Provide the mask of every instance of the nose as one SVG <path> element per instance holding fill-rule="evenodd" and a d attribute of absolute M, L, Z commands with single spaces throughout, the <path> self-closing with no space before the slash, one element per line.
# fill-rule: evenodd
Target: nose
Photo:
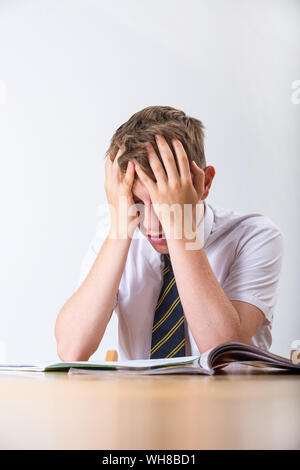
<path fill-rule="evenodd" d="M 143 219 L 143 227 L 147 234 L 156 234 L 160 233 L 161 226 L 160 223 L 159 219 L 156 214 L 152 206 L 152 204 L 145 204 L 144 208 Z"/>

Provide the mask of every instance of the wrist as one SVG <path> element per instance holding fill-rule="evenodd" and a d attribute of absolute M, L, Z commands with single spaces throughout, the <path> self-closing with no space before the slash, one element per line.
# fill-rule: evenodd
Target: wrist
<path fill-rule="evenodd" d="M 171 214 L 171 216 L 166 217 L 162 217 L 160 220 L 162 227 L 167 239 L 181 240 L 186 241 L 190 241 L 197 236 L 197 226 L 194 217 L 189 216 L 187 217 L 184 213 L 183 217 L 180 213 L 179 217 L 175 214 Z"/>
<path fill-rule="evenodd" d="M 125 245 L 123 246 L 126 247 L 130 245 L 132 238 L 128 236 L 124 237 L 124 234 L 113 227 L 111 227 L 108 233 L 105 241 L 113 246 Z"/>
<path fill-rule="evenodd" d="M 124 210 L 120 211 L 117 210 L 111 211 L 110 218 L 110 222 L 109 237 L 112 239 L 125 240 L 132 239 L 135 230 L 138 224 L 139 220 L 139 216 L 136 211 L 135 206 L 134 207 L 135 210 L 131 210 L 133 206 L 124 208 Z"/>
<path fill-rule="evenodd" d="M 169 233 L 168 232 L 166 236 L 168 246 L 170 250 L 183 250 L 187 251 L 200 250 L 204 247 L 204 238 L 198 230 L 195 222 L 193 222 L 189 225 L 180 227 L 171 225 Z"/>
<path fill-rule="evenodd" d="M 189 250 L 201 249 L 204 245 L 204 228 L 202 222 L 204 214 L 203 205 L 200 204 L 194 207 L 190 205 L 185 205 L 183 209 L 179 206 L 177 211 L 173 210 L 167 215 L 162 213 L 161 223 L 168 242 L 179 246 L 184 245 L 188 251 Z"/>
<path fill-rule="evenodd" d="M 135 223 L 133 228 L 131 223 L 128 224 L 112 224 L 110 227 L 107 238 L 111 240 L 124 241 L 131 242 L 136 225 Z"/>

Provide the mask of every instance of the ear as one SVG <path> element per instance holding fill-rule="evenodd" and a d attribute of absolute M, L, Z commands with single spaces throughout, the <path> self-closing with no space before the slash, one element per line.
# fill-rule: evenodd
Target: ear
<path fill-rule="evenodd" d="M 206 199 L 209 193 L 211 185 L 215 175 L 215 168 L 212 166 L 208 166 L 203 170 L 205 174 L 204 191 L 203 195 L 201 199 L 203 200 Z"/>

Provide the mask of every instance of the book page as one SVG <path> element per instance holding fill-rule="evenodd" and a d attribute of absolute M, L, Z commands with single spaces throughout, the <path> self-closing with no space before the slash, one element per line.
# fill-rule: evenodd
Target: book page
<path fill-rule="evenodd" d="M 85 361 L 63 362 L 35 362 L 31 364 L 24 364 L 20 363 L 10 364 L 0 364 L 0 370 L 21 371 L 44 371 L 67 370 L 71 368 L 98 369 L 105 369 L 118 370 L 116 369 L 132 370 L 155 369 L 160 367 L 192 364 L 195 360 L 199 361 L 199 356 L 185 356 L 185 357 L 153 359 L 127 360 L 128 361 Z"/>
<path fill-rule="evenodd" d="M 210 367 L 214 369 L 225 366 L 233 362 L 237 363 L 250 365 L 251 363 L 254 365 L 259 363 L 263 364 L 267 367 L 281 368 L 300 372 L 300 365 L 293 364 L 288 358 L 282 357 L 261 349 L 255 346 L 237 342 L 231 342 L 216 347 L 201 356 L 200 362 L 203 367 Z"/>
<path fill-rule="evenodd" d="M 60 363 L 48 365 L 44 370 L 51 370 L 65 368 L 70 368 L 99 369 L 103 368 L 106 369 L 115 369 L 134 370 L 153 369 L 167 366 L 178 365 L 183 365 L 187 364 L 192 363 L 196 360 L 199 360 L 199 356 L 188 356 L 184 357 L 173 358 L 151 359 L 141 359 L 137 360 L 117 361 L 113 361 L 93 362 L 95 361 L 80 362 Z"/>
<path fill-rule="evenodd" d="M 132 369 L 132 368 L 105 369 L 94 369 L 78 368 L 74 367 L 70 368 L 68 374 L 71 375 L 98 375 L 100 376 L 104 374 L 137 375 L 160 375 L 183 374 L 201 374 L 210 375 L 214 374 L 214 371 L 208 371 L 199 366 L 199 357 L 197 357 L 192 363 L 188 362 L 184 364 L 177 364 L 161 366 L 158 367 L 144 368 L 143 369 L 139 368 Z"/>

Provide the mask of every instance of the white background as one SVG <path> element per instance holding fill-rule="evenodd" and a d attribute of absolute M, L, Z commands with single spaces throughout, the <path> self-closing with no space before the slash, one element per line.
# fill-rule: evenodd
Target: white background
<path fill-rule="evenodd" d="M 242 212 L 255 211 L 269 216 L 282 230 L 285 243 L 284 263 L 274 324 L 273 352 L 288 355 L 291 340 L 300 338 L 299 293 L 299 192 L 300 106 L 291 103 L 292 82 L 300 77 L 300 1 L 252 0 L 162 0 L 122 0 L 118 1 L 66 0 L 0 0 L 0 70 L 1 90 L 6 89 L 6 98 L 0 106 L 0 149 L 1 259 L 0 340 L 6 346 L 6 360 L 52 359 L 57 357 L 54 336 L 54 323 L 59 309 L 75 289 L 81 262 L 96 228 L 96 208 L 104 199 L 104 154 L 114 131 L 135 112 L 148 105 L 170 105 L 202 120 L 206 127 L 206 162 L 216 167 L 216 177 L 209 199 L 211 203 Z M 95 357 L 102 358 L 107 347 L 115 347 L 116 322 L 109 329 Z"/>

